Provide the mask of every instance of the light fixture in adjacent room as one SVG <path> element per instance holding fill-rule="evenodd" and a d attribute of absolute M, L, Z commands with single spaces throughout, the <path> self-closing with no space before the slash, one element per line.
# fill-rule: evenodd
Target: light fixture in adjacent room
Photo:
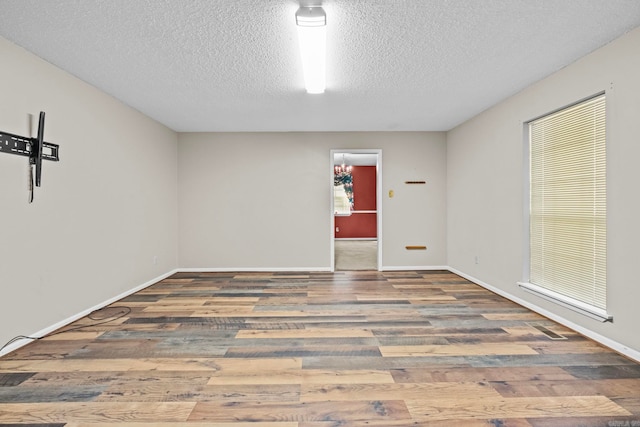
<path fill-rule="evenodd" d="M 341 165 L 338 165 L 334 166 L 334 170 L 336 174 L 351 174 L 352 170 L 351 166 L 346 164 L 345 157 L 344 153 L 342 156 L 342 161 Z"/>
<path fill-rule="evenodd" d="M 302 60 L 306 91 L 311 94 L 316 94 L 323 93 L 325 89 L 326 69 L 326 14 L 322 7 L 318 6 L 301 6 L 296 13 L 296 23 L 298 31 L 301 56 Z"/>

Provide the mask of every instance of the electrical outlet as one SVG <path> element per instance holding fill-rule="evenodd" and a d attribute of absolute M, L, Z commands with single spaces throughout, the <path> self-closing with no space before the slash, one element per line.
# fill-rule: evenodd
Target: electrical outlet
<path fill-rule="evenodd" d="M 152 260 L 154 265 L 157 265 L 158 261 L 158 256 L 153 256 L 153 259 Z"/>
<path fill-rule="evenodd" d="M 475 264 L 479 264 L 480 260 L 479 261 L 479 257 L 477 254 L 474 259 L 475 263 Z"/>

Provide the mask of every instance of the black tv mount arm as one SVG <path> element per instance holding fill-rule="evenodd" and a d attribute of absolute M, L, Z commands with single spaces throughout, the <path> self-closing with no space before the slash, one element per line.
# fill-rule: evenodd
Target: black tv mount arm
<path fill-rule="evenodd" d="M 37 136 L 36 138 L 30 138 L 21 136 L 6 132 L 0 131 L 0 151 L 9 154 L 14 154 L 29 157 L 30 168 L 35 166 L 35 186 L 41 187 L 42 164 L 42 160 L 59 161 L 59 145 L 50 143 L 44 141 L 44 130 L 45 112 L 40 112 Z M 33 193 L 31 193 L 30 203 L 33 198 Z"/>

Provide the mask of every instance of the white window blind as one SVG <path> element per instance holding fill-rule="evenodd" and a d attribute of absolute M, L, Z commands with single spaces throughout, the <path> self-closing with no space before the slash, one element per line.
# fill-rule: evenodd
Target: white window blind
<path fill-rule="evenodd" d="M 602 312 L 606 309 L 606 155 L 605 96 L 601 95 L 529 123 L 530 143 L 530 283 L 551 291 L 555 295 L 567 297 L 565 302 L 574 300 Z"/>

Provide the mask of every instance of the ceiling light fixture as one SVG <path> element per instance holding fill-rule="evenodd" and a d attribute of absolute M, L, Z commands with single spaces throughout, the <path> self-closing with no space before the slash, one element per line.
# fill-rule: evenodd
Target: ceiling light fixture
<path fill-rule="evenodd" d="M 316 94 L 323 93 L 325 89 L 326 71 L 326 14 L 322 7 L 318 6 L 301 6 L 296 13 L 296 22 L 298 31 L 301 56 L 302 60 L 306 91 L 311 94 Z"/>
<path fill-rule="evenodd" d="M 340 174 L 344 173 L 347 174 L 351 174 L 352 170 L 352 167 L 346 164 L 345 157 L 344 153 L 342 156 L 342 161 L 341 165 L 338 165 L 334 166 L 335 175 L 336 174 Z"/>

